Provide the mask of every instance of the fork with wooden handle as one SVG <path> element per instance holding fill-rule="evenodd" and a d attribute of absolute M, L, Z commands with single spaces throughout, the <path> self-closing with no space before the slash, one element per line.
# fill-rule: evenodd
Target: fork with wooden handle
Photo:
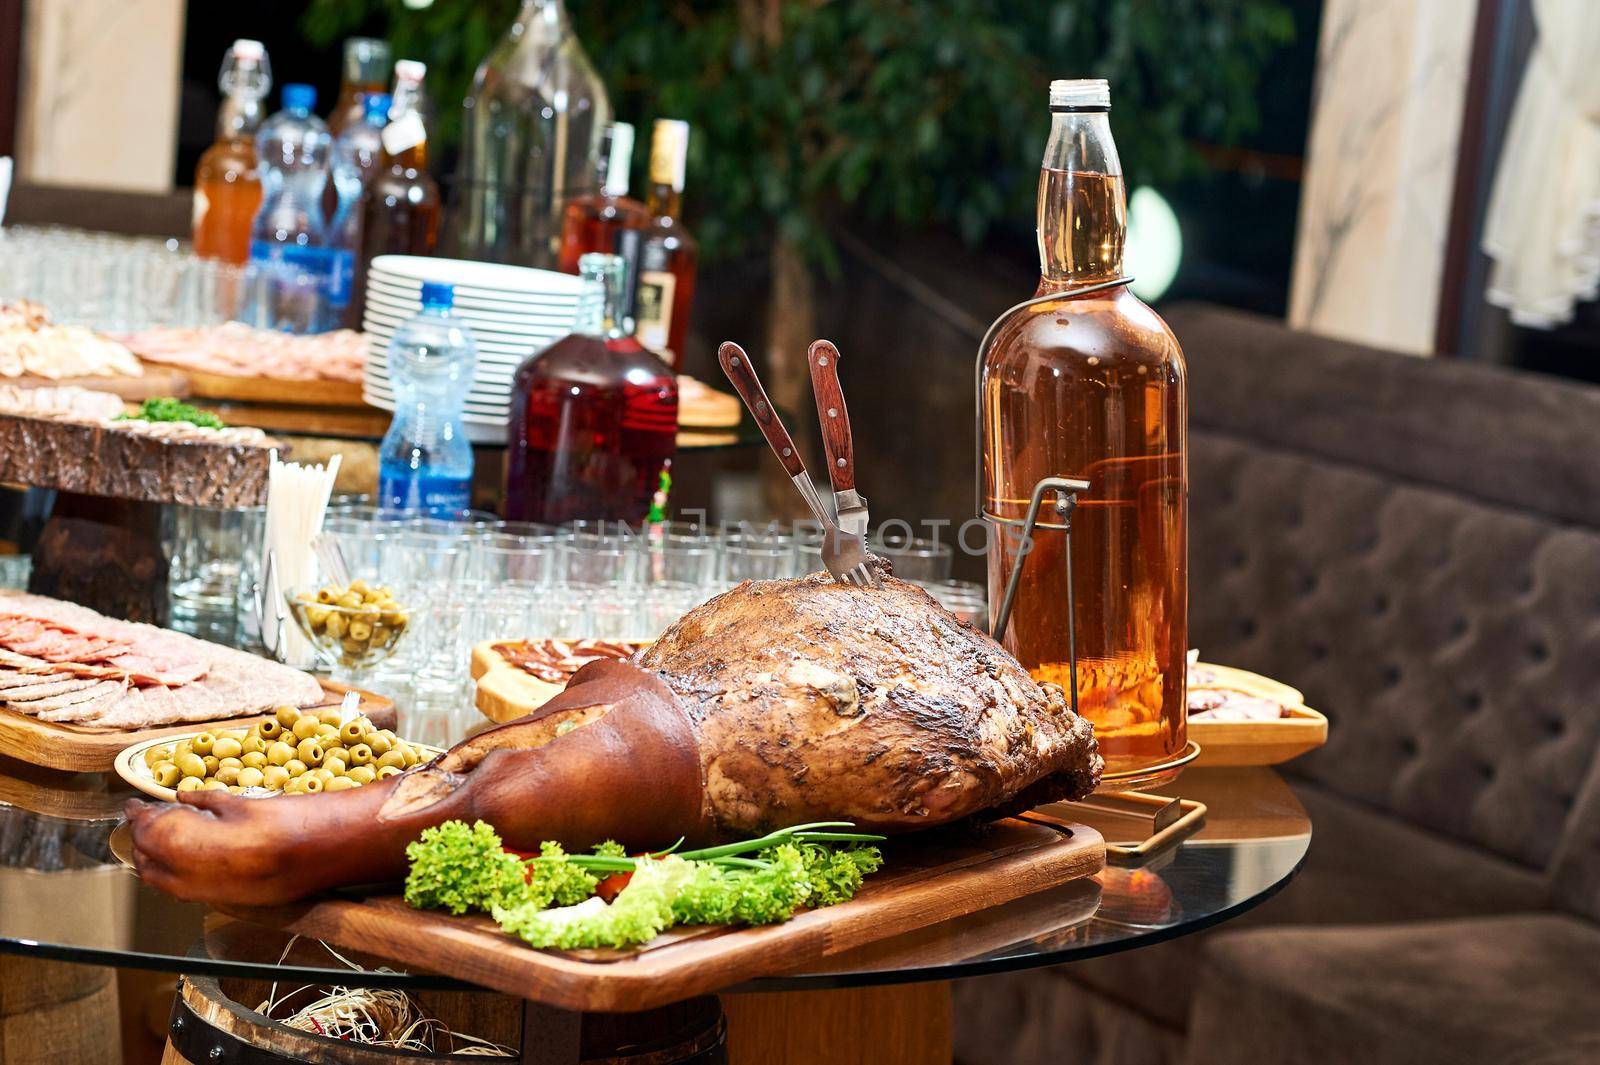
<path fill-rule="evenodd" d="M 848 414 L 838 375 L 838 350 L 830 341 L 818 339 L 808 348 L 808 360 L 834 499 L 837 525 L 841 533 L 864 539 L 869 527 L 868 501 L 856 490 L 853 442 Z M 878 570 L 869 566 L 873 587 L 879 583 Z"/>
<path fill-rule="evenodd" d="M 797 449 L 770 402 L 745 351 L 734 342 L 724 342 L 718 349 L 719 363 L 751 414 L 825 534 L 821 554 L 825 566 L 836 580 L 864 587 L 875 587 L 878 579 L 862 537 L 843 534 L 830 516 L 806 470 Z"/>

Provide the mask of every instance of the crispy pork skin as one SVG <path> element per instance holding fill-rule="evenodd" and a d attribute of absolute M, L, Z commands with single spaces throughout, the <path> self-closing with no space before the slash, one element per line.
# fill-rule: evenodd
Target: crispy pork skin
<path fill-rule="evenodd" d="M 181 793 L 179 805 L 129 802 L 136 863 L 147 880 L 178 897 L 223 903 L 276 904 L 342 885 L 398 878 L 405 870 L 404 849 L 423 829 L 450 819 L 489 821 L 514 850 L 533 851 L 544 839 L 582 848 L 610 837 L 635 850 L 740 837 L 807 821 L 840 819 L 886 833 L 908 831 L 1088 794 L 1097 783 L 1102 763 L 1089 724 L 1072 714 L 1059 687 L 1036 682 L 991 639 L 961 623 L 916 586 L 887 577 L 878 590 L 842 585 L 820 574 L 796 580 L 746 582 L 686 614 L 634 663 L 599 661 L 582 668 L 561 694 L 534 713 L 466 740 L 430 763 L 384 782 L 335 793 L 254 800 L 213 791 Z"/>

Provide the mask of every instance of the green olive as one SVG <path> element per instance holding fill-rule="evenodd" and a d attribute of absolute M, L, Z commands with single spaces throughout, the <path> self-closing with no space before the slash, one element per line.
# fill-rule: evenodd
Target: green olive
<path fill-rule="evenodd" d="M 296 758 L 307 766 L 319 766 L 325 757 L 325 750 L 316 738 L 307 738 L 302 740 L 296 749 Z"/>
<path fill-rule="evenodd" d="M 243 767 L 244 763 L 241 758 L 228 757 L 219 759 L 219 768 L 231 767 L 237 769 Z"/>
<path fill-rule="evenodd" d="M 286 769 L 280 765 L 269 765 L 263 769 L 263 786 L 273 790 L 282 790 L 291 778 Z"/>
<path fill-rule="evenodd" d="M 372 733 L 367 737 L 367 742 L 374 754 L 380 756 L 387 753 L 394 747 L 395 736 L 387 730 L 380 730 Z"/>
<path fill-rule="evenodd" d="M 210 779 L 203 782 L 203 790 L 228 790 L 228 785 L 217 779 Z"/>
<path fill-rule="evenodd" d="M 264 740 L 258 735 L 249 735 L 242 741 L 241 746 L 244 752 L 264 752 L 269 744 L 269 741 Z"/>
<path fill-rule="evenodd" d="M 238 783 L 242 771 L 236 767 L 222 767 L 217 770 L 212 779 L 219 780 L 225 784 L 230 785 Z"/>
<path fill-rule="evenodd" d="M 400 775 L 401 769 L 392 765 L 380 767 L 377 772 L 377 779 L 381 780 Z"/>
<path fill-rule="evenodd" d="M 331 639 L 339 639 L 343 637 L 348 623 L 344 615 L 337 613 L 330 613 L 326 620 L 324 633 Z"/>
<path fill-rule="evenodd" d="M 172 760 L 173 752 L 169 746 L 159 745 L 148 749 L 143 756 L 145 764 L 149 767 L 153 767 L 159 763 Z"/>
<path fill-rule="evenodd" d="M 321 724 L 316 715 L 306 714 L 297 719 L 292 728 L 292 733 L 297 741 L 315 736 Z"/>
<path fill-rule="evenodd" d="M 343 758 L 337 757 L 332 754 L 327 754 L 320 768 L 328 771 L 331 775 L 336 777 L 344 775 L 347 770 L 346 763 Z"/>
<path fill-rule="evenodd" d="M 243 755 L 241 760 L 244 767 L 260 769 L 264 767 L 268 762 L 267 755 L 260 751 L 251 751 Z"/>
<path fill-rule="evenodd" d="M 363 602 L 363 598 L 360 592 L 348 591 L 338 597 L 336 601 L 337 605 L 344 607 L 353 609 L 361 606 Z"/>
<path fill-rule="evenodd" d="M 308 794 L 316 794 L 322 791 L 324 786 L 323 782 L 320 778 L 308 774 L 298 780 L 299 790 Z"/>
<path fill-rule="evenodd" d="M 200 777 L 192 776 L 184 776 L 177 784 L 175 789 L 179 792 L 194 791 L 201 790 L 204 786 L 204 782 Z"/>
<path fill-rule="evenodd" d="M 212 753 L 216 738 L 211 732 L 201 732 L 191 739 L 191 750 L 195 753 L 203 756 Z"/>
<path fill-rule="evenodd" d="M 237 783 L 241 786 L 246 788 L 259 786 L 263 783 L 265 778 L 262 770 L 254 767 L 247 767 L 237 772 Z"/>
<path fill-rule="evenodd" d="M 370 622 L 363 620 L 353 620 L 348 627 L 348 639 L 361 643 L 369 642 L 373 633 L 373 627 Z"/>
<path fill-rule="evenodd" d="M 309 768 L 306 763 L 295 757 L 284 765 L 285 770 L 289 773 L 291 777 L 299 777 L 305 774 Z"/>
<path fill-rule="evenodd" d="M 176 758 L 175 763 L 184 776 L 198 778 L 204 777 L 206 773 L 206 767 L 202 757 L 190 751 Z"/>
<path fill-rule="evenodd" d="M 385 767 L 391 767 L 402 770 L 406 764 L 403 750 L 395 748 L 380 756 L 376 763 L 380 770 Z"/>
<path fill-rule="evenodd" d="M 172 761 L 168 760 L 157 763 L 152 769 L 153 779 L 161 786 L 170 788 L 175 786 L 182 777 L 182 773 Z"/>
<path fill-rule="evenodd" d="M 313 736 L 326 744 L 337 741 L 340 735 L 340 729 L 336 725 L 326 724 L 320 724 Z"/>
<path fill-rule="evenodd" d="M 283 705 L 276 708 L 274 712 L 276 722 L 282 729 L 290 729 L 301 715 L 297 708 L 287 705 Z"/>
<path fill-rule="evenodd" d="M 264 740 L 274 740 L 283 732 L 283 726 L 273 718 L 255 725 L 254 733 Z"/>
<path fill-rule="evenodd" d="M 333 792 L 337 792 L 352 789 L 360 786 L 356 781 L 348 777 L 336 777 L 326 783 L 324 791 Z"/>
<path fill-rule="evenodd" d="M 355 765 L 347 771 L 346 777 L 360 784 L 367 784 L 376 779 L 376 772 L 370 764 Z"/>
<path fill-rule="evenodd" d="M 272 764 L 280 766 L 286 765 L 295 757 L 296 747 L 284 741 L 274 741 L 266 753 L 268 761 Z"/>
<path fill-rule="evenodd" d="M 350 765 L 357 767 L 364 766 L 372 762 L 374 756 L 372 748 L 367 743 L 359 743 L 348 749 L 348 758 Z"/>
<path fill-rule="evenodd" d="M 249 734 L 251 730 L 237 729 L 227 729 L 216 732 L 217 738 L 228 738 L 238 741 L 242 744 Z"/>
<path fill-rule="evenodd" d="M 205 767 L 206 774 L 214 773 L 220 766 L 220 758 L 213 754 L 202 755 L 202 761 Z"/>
<path fill-rule="evenodd" d="M 208 745 L 208 751 L 201 751 L 197 748 L 195 753 L 213 753 L 218 757 L 238 757 L 243 753 L 244 747 L 240 741 L 230 738 L 218 739 Z"/>
<path fill-rule="evenodd" d="M 345 744 L 352 746 L 362 743 L 370 727 L 365 718 L 357 718 L 341 725 L 338 731 L 341 739 Z"/>

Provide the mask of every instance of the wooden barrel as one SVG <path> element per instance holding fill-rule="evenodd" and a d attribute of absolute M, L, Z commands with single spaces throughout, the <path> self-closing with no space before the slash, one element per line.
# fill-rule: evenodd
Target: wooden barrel
<path fill-rule="evenodd" d="M 0 1061 L 8 1065 L 43 1065 L 61 1061 L 89 1065 L 121 1065 L 118 1000 L 114 969 L 6 955 L 0 955 Z"/>
<path fill-rule="evenodd" d="M 174 1004 L 162 1065 L 269 1065 L 308 1061 L 320 1065 L 395 1065 L 422 1062 L 481 1062 L 510 1059 L 458 1054 L 423 1054 L 366 1047 L 287 1027 L 242 1004 L 240 1000 L 258 1002 L 265 998 L 265 985 L 249 981 L 221 981 L 207 977 L 186 977 Z M 725 1028 L 719 1002 L 708 997 L 638 1014 L 584 1015 L 581 1034 L 582 1052 L 573 1065 L 726 1065 Z M 487 992 L 419 992 L 414 995 L 424 1012 L 458 1031 L 516 1049 L 523 1043 L 523 1002 Z"/>

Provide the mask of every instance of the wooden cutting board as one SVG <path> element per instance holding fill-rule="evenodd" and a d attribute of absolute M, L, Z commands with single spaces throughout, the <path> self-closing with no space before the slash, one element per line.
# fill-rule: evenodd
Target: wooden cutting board
<path fill-rule="evenodd" d="M 500 932 L 490 919 L 414 910 L 396 895 L 327 898 L 286 908 L 217 907 L 232 916 L 369 953 L 570 1011 L 637 1011 L 813 964 L 856 947 L 997 906 L 1100 872 L 1105 866 L 1105 842 L 1095 829 L 1073 824 L 1068 832 L 1007 818 L 982 835 L 933 834 L 886 843 L 885 864 L 848 903 L 802 913 L 783 925 L 740 929 L 698 927 L 673 929 L 635 951 L 537 951 Z"/>
<path fill-rule="evenodd" d="M 361 381 L 325 380 L 294 380 L 263 377 L 238 377 L 190 370 L 186 372 L 192 397 L 224 401 L 287 405 L 368 409 L 362 397 Z"/>
<path fill-rule="evenodd" d="M 111 772 L 117 755 L 128 746 L 144 741 L 191 732 L 215 725 L 242 729 L 266 719 L 266 714 L 211 721 L 194 722 L 130 731 L 41 721 L 12 710 L 0 708 L 0 754 L 42 767 L 78 772 Z M 362 691 L 359 709 L 380 728 L 395 728 L 395 709 L 393 701 L 381 695 Z M 316 708 L 337 707 L 348 686 L 322 680 L 325 698 Z"/>
<path fill-rule="evenodd" d="M 151 398 L 164 397 L 187 398 L 190 394 L 190 382 L 184 373 L 175 369 L 145 364 L 145 373 L 138 377 L 120 375 L 53 379 L 29 375 L 14 377 L 0 377 L 0 384 L 24 388 L 61 387 L 75 387 L 111 393 L 129 401 L 136 402 Z"/>

